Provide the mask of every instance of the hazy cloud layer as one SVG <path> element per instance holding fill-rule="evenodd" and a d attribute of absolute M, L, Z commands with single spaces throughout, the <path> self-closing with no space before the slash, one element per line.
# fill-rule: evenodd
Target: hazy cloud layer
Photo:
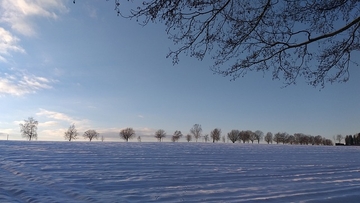
<path fill-rule="evenodd" d="M 21 73 L 16 74 L 12 75 L 6 73 L 4 74 L 0 74 L 0 96 L 2 95 L 6 95 L 21 96 L 25 94 L 35 93 L 37 91 L 43 89 L 48 89 L 52 88 L 51 83 L 53 83 L 54 82 L 50 80 L 43 77 L 39 77 L 34 75 Z"/>

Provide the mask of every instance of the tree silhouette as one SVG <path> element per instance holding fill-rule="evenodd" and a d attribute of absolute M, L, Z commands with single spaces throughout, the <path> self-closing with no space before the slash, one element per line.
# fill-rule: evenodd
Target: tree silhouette
<path fill-rule="evenodd" d="M 227 134 L 229 140 L 233 143 L 235 143 L 239 138 L 240 131 L 238 130 L 233 130 Z"/>
<path fill-rule="evenodd" d="M 210 0 L 206 1 L 190 0 L 166 1 L 162 0 L 136 1 L 123 1 L 121 5 L 134 3 L 132 11 L 128 9 L 131 5 L 120 6 L 119 0 L 115 0 L 115 8 L 118 14 L 127 18 L 135 18 L 144 25 L 150 22 L 163 22 L 166 26 L 166 32 L 178 47 L 170 51 L 167 57 L 172 58 L 174 64 L 179 62 L 181 52 L 201 60 L 207 55 L 211 55 L 213 62 L 212 70 L 216 73 L 236 79 L 250 71 L 271 71 L 274 79 L 283 78 L 285 84 L 295 84 L 298 77 L 303 77 L 311 85 L 315 86 L 319 85 L 323 86 L 327 82 L 343 82 L 349 80 L 349 66 L 356 64 L 353 60 L 360 49 L 360 0 L 280 0 L 276 1 L 268 0 L 261 1 L 243 0 L 239 1 L 229 0 Z"/>
<path fill-rule="evenodd" d="M 120 138 L 124 139 L 127 143 L 128 141 L 128 140 L 133 138 L 135 135 L 135 131 L 131 128 L 126 128 L 122 130 L 121 130 L 119 134 Z"/>
<path fill-rule="evenodd" d="M 94 130 L 87 130 L 83 135 L 84 139 L 89 139 L 90 143 L 94 138 L 97 139 L 98 139 L 99 133 L 98 133 Z"/>
<path fill-rule="evenodd" d="M 197 141 L 201 136 L 202 128 L 200 124 L 194 124 L 194 125 L 190 130 L 190 132 L 194 137 L 196 141 L 197 143 Z"/>
<path fill-rule="evenodd" d="M 155 138 L 157 138 L 161 143 L 161 141 L 165 136 L 166 138 L 166 134 L 164 130 L 160 129 L 156 131 L 155 134 Z"/>
<path fill-rule="evenodd" d="M 36 121 L 33 117 L 29 117 L 28 120 L 24 120 L 25 123 L 23 124 L 19 124 L 20 126 L 20 131 L 22 136 L 30 141 L 34 139 L 37 139 L 38 134 L 37 133 L 37 129 L 38 121 Z"/>
<path fill-rule="evenodd" d="M 77 139 L 78 133 L 76 129 L 74 124 L 72 124 L 64 134 L 64 138 L 69 141 Z"/>
<path fill-rule="evenodd" d="M 215 141 L 219 141 L 221 136 L 221 129 L 217 128 L 215 128 L 215 129 L 211 131 L 210 136 L 213 141 L 213 144 Z"/>

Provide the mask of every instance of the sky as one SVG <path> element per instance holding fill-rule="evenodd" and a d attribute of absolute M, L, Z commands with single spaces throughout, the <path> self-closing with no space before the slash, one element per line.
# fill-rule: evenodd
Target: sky
<path fill-rule="evenodd" d="M 174 66 L 171 59 L 165 58 L 170 48 L 177 48 L 166 34 L 164 25 L 160 23 L 141 26 L 134 20 L 125 19 L 116 15 L 113 1 L 77 1 L 75 5 L 69 0 L 0 0 L 0 139 L 23 140 L 18 125 L 30 116 L 39 121 L 38 130 L 38 141 L 64 141 L 64 132 L 74 123 L 80 135 L 78 141 L 84 141 L 82 133 L 92 128 L 105 137 L 105 141 L 120 141 L 119 131 L 130 126 L 143 141 L 155 141 L 154 132 L 159 129 L 164 129 L 168 135 L 164 140 L 168 142 L 176 129 L 187 135 L 194 124 L 201 124 L 204 134 L 208 134 L 215 128 L 220 128 L 224 136 L 233 129 L 269 132 L 305 133 L 311 135 L 320 135 L 331 139 L 336 134 L 346 135 L 360 133 L 360 68 L 354 65 L 350 66 L 350 80 L 346 83 L 327 83 L 324 89 L 314 88 L 299 78 L 297 84 L 285 87 L 283 81 L 272 79 L 271 72 L 249 72 L 246 76 L 233 81 L 229 78 L 214 74 L 210 69 L 213 62 L 208 55 L 202 62 L 182 54 L 180 58 L 180 63 Z"/>

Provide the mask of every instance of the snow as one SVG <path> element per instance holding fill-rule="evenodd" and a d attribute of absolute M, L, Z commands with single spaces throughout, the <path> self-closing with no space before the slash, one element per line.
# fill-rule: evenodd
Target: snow
<path fill-rule="evenodd" d="M 298 146 L 279 145 L 227 143 L 154 143 L 86 142 L 48 142 L 0 141 L 0 202 L 44 202 L 48 203 L 55 202 L 173 202 L 360 202 L 360 147 Z"/>

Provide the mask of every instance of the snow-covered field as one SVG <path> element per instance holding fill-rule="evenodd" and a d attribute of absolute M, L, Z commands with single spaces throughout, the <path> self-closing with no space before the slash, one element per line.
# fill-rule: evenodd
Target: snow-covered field
<path fill-rule="evenodd" d="M 291 146 L 283 145 L 275 145 L 207 143 L 119 143 L 95 142 L 91 143 L 79 142 L 42 142 L 0 141 L 0 202 L 42 202 L 46 203 L 57 202 L 71 203 L 84 202 L 238 202 L 360 202 L 360 147 Z"/>

